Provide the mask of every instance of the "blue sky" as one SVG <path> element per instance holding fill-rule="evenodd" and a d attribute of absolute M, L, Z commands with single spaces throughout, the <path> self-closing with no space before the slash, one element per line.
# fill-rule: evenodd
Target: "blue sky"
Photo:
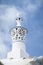
<path fill-rule="evenodd" d="M 12 43 L 9 30 L 13 27 L 17 26 L 16 25 L 15 19 L 17 16 L 17 14 L 21 14 L 19 15 L 22 16 L 24 20 L 23 21 L 22 26 L 28 29 L 28 33 L 27 37 L 25 41 L 26 47 L 27 52 L 31 55 L 36 57 L 39 56 L 43 56 L 43 0 L 0 0 L 0 58 L 6 58 L 7 57 L 7 53 L 11 50 L 12 44 Z"/>

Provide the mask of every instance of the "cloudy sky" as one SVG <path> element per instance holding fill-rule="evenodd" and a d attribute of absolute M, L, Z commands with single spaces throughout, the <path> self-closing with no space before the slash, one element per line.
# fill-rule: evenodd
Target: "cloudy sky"
<path fill-rule="evenodd" d="M 0 58 L 6 58 L 7 57 L 7 53 L 11 50 L 12 44 L 12 43 L 10 35 L 10 31 L 9 31 L 11 28 L 16 26 L 16 24 L 15 20 L 17 16 L 17 14 L 21 14 L 19 15 L 22 16 L 24 20 L 23 21 L 22 26 L 28 29 L 28 33 L 27 37 L 25 41 L 26 47 L 27 52 L 31 55 L 36 57 L 41 56 L 43 56 L 43 0 L 0 0 Z"/>

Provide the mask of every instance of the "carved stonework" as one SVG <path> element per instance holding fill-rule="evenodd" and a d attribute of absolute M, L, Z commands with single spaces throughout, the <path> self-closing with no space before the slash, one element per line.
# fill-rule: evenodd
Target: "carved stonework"
<path fill-rule="evenodd" d="M 16 27 L 18 28 L 13 28 L 11 31 L 11 36 L 13 40 L 24 40 L 25 34 L 26 36 L 27 30 L 25 28 L 21 27 Z"/>

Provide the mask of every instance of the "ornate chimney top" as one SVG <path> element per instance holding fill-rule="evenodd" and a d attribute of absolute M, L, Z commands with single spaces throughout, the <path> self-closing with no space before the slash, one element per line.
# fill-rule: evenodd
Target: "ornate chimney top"
<path fill-rule="evenodd" d="M 16 18 L 17 26 L 11 30 L 11 36 L 13 41 L 24 40 L 27 32 L 27 29 L 21 26 L 21 22 L 24 20 L 20 17 L 18 17 Z"/>

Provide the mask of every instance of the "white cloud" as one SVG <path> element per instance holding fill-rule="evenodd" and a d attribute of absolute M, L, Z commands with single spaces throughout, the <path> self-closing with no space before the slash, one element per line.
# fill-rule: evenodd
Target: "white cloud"
<path fill-rule="evenodd" d="M 25 3 L 25 4 L 27 8 L 26 7 L 27 11 L 30 11 L 28 12 L 33 13 L 37 11 L 41 5 L 43 1 L 43 0 L 32 0 L 34 1 L 28 0 L 30 1 L 27 0 Z"/>
<path fill-rule="evenodd" d="M 19 12 L 14 8 L 7 8 L 4 15 L 3 13 L 0 17 L 0 19 L 7 21 L 10 21 L 8 22 L 12 21 L 13 22 L 16 16 L 16 14 Z"/>
<path fill-rule="evenodd" d="M 6 46 L 3 42 L 3 40 L 1 36 L 0 37 L 0 58 L 4 57 L 3 58 L 5 57 L 8 50 Z"/>
<path fill-rule="evenodd" d="M 4 44 L 3 42 L 1 45 L 0 43 L 0 53 L 2 53 L 2 54 L 6 52 L 7 49 L 5 45 Z"/>
<path fill-rule="evenodd" d="M 1 11 L 0 11 L 2 14 L 1 13 L 0 18 L 1 20 L 10 21 L 8 22 L 12 21 L 13 22 L 17 16 L 17 14 L 21 15 L 22 17 L 24 14 L 24 12 L 17 9 L 17 8 L 13 6 L 9 6 L 3 5 L 5 6 L 0 6 Z"/>
<path fill-rule="evenodd" d="M 28 11 L 32 13 L 33 12 L 37 10 L 37 6 L 33 4 L 29 4 L 27 7 Z"/>

